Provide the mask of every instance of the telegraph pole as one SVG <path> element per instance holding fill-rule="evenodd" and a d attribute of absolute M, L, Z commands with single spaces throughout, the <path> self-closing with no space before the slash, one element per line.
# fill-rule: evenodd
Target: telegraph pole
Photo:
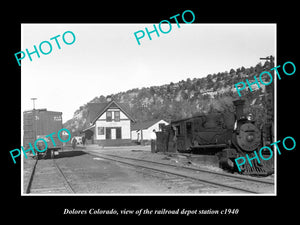
<path fill-rule="evenodd" d="M 272 102 L 270 102 L 273 107 L 274 101 L 274 81 L 270 84 L 271 85 L 266 86 L 266 90 L 265 94 L 266 98 L 267 98 L 269 97 L 267 96 L 271 94 L 270 98 L 265 100 L 270 101 Z M 270 67 L 271 67 L 270 69 L 274 67 L 274 58 L 272 55 L 264 58 L 260 58 L 260 60 L 263 60 L 270 61 Z M 274 70 L 273 70 L 271 71 L 270 71 L 273 78 L 274 79 Z"/>
<path fill-rule="evenodd" d="M 272 143 L 274 139 L 274 109 L 275 111 L 274 104 L 274 80 L 273 81 L 270 85 L 266 86 L 265 87 L 265 101 L 267 112 L 267 121 L 265 127 L 265 132 L 267 136 L 267 137 L 264 138 L 270 143 L 266 143 L 264 144 L 268 144 Z M 270 69 L 274 67 L 274 58 L 272 55 L 264 58 L 260 58 L 260 60 L 265 60 L 270 62 Z M 270 71 L 270 72 L 273 78 L 274 79 L 274 70 Z"/>
<path fill-rule="evenodd" d="M 274 57 L 272 55 L 264 58 L 260 58 L 260 60 L 270 60 L 272 66 L 273 63 L 274 65 Z"/>
<path fill-rule="evenodd" d="M 35 100 L 37 100 L 37 98 L 31 98 L 31 99 L 33 102 L 33 110 L 35 110 Z"/>
<path fill-rule="evenodd" d="M 32 122 L 33 120 L 34 135 L 34 142 L 37 138 L 37 124 L 36 117 L 35 104 L 35 100 L 37 100 L 37 98 L 31 98 L 31 99 L 33 102 L 33 118 Z"/>

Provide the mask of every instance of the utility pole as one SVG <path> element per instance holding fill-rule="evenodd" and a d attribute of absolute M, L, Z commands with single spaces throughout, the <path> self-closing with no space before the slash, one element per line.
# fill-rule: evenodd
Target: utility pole
<path fill-rule="evenodd" d="M 31 99 L 33 102 L 33 110 L 35 110 L 35 100 L 37 100 L 37 98 L 31 98 Z"/>
<path fill-rule="evenodd" d="M 270 143 L 266 143 L 264 144 L 268 144 L 272 143 L 274 139 L 274 109 L 275 111 L 274 104 L 274 80 L 273 81 L 270 85 L 266 86 L 265 87 L 265 103 L 267 111 L 267 119 L 264 132 L 266 133 L 265 141 L 266 140 Z M 260 60 L 265 60 L 270 62 L 270 69 L 274 67 L 274 58 L 272 55 L 264 58 L 260 58 Z M 273 78 L 274 79 L 274 70 L 270 71 L 270 72 Z"/>
<path fill-rule="evenodd" d="M 31 99 L 33 102 L 33 122 L 34 134 L 34 138 L 33 136 L 34 142 L 37 138 L 37 124 L 36 115 L 35 104 L 35 100 L 37 100 L 37 98 L 31 98 Z"/>
<path fill-rule="evenodd" d="M 274 64 L 274 57 L 272 55 L 264 58 L 260 58 L 260 60 L 270 60 L 271 64 Z"/>

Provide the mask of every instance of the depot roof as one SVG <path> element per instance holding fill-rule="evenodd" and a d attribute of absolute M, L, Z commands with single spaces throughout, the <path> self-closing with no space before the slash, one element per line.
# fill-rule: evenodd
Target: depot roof
<path fill-rule="evenodd" d="M 112 101 L 104 103 L 88 103 L 88 112 L 87 119 L 89 124 L 94 124 L 100 116 L 104 113 L 105 113 L 108 108 L 117 108 L 121 110 L 130 120 L 135 121 L 133 117 L 130 115 L 129 111 L 129 107 L 124 103 L 119 103 L 113 100 Z"/>
<path fill-rule="evenodd" d="M 147 121 L 135 123 L 132 127 L 132 130 L 142 130 L 147 129 L 158 122 L 162 120 L 163 119 L 157 119 L 153 120 Z"/>

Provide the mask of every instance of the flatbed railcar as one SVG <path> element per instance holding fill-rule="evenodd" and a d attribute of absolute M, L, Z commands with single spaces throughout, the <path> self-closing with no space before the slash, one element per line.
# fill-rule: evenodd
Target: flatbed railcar
<path fill-rule="evenodd" d="M 62 119 L 62 112 L 51 111 L 47 111 L 47 109 L 35 109 L 31 110 L 23 111 L 23 145 L 24 149 L 30 149 L 29 142 L 35 151 L 35 156 L 32 154 L 33 157 L 43 158 L 48 157 L 54 158 L 56 154 L 59 155 L 59 150 L 63 148 L 62 142 L 58 138 L 57 134 L 59 130 L 63 128 Z M 42 138 L 47 142 L 47 149 L 43 152 L 39 152 L 34 149 L 35 148 L 34 144 L 36 140 Z M 43 141 L 38 141 L 36 145 L 41 150 L 45 149 L 45 145 Z M 53 133 L 52 137 L 55 143 L 55 147 L 49 135 Z"/>

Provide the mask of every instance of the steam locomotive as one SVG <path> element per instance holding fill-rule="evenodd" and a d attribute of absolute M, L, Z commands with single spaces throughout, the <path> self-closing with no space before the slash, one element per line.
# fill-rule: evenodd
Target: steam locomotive
<path fill-rule="evenodd" d="M 246 117 L 243 112 L 245 100 L 240 99 L 233 102 L 236 108 L 236 113 L 228 112 L 205 114 L 184 119 L 173 121 L 160 132 L 157 133 L 157 147 L 158 151 L 192 153 L 199 154 L 216 155 L 219 160 L 219 166 L 222 168 L 233 172 L 238 171 L 234 161 L 238 157 L 244 157 L 247 153 L 250 159 L 255 156 L 253 152 L 260 149 L 263 145 L 265 137 L 261 129 L 258 128 L 252 118 Z M 256 160 L 252 160 L 253 167 L 245 163 L 240 169 L 242 174 L 267 176 L 274 173 L 274 164 L 272 160 L 267 161 L 261 160 L 260 165 Z M 262 154 L 267 158 L 269 153 L 263 152 Z"/>

